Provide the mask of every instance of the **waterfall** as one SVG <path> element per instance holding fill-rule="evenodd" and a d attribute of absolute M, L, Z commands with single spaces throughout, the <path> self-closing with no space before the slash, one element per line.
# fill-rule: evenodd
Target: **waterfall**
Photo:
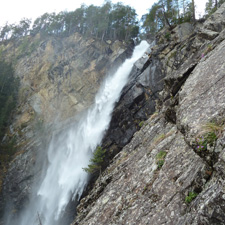
<path fill-rule="evenodd" d="M 115 104 L 119 99 L 122 89 L 126 85 L 130 73 L 134 63 L 142 56 L 149 46 L 146 41 L 142 41 L 140 45 L 135 48 L 132 57 L 124 62 L 113 75 L 107 77 L 101 87 L 95 98 L 95 103 L 80 120 L 76 125 L 76 127 L 71 128 L 61 137 L 53 138 L 48 149 L 48 158 L 49 164 L 44 178 L 36 194 L 36 197 L 23 214 L 21 221 L 15 224 L 25 225 L 40 224 L 37 220 L 37 213 L 42 225 L 54 225 L 59 224 L 58 222 L 70 200 L 78 197 L 79 199 L 88 181 L 88 174 L 82 169 L 88 166 L 90 158 L 92 157 L 93 152 L 96 148 L 100 144 L 104 134 L 110 124 L 111 116 Z"/>

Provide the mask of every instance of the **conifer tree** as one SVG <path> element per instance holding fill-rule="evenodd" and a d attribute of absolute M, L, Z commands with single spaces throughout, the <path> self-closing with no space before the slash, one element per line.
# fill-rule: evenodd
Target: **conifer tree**
<path fill-rule="evenodd" d="M 98 171 L 100 171 L 101 174 L 102 163 L 104 162 L 105 152 L 107 151 L 101 148 L 103 147 L 98 146 L 95 151 L 94 150 L 93 156 L 90 160 L 90 163 L 87 168 L 84 168 L 84 170 L 85 172 L 93 174 L 94 173 Z"/>

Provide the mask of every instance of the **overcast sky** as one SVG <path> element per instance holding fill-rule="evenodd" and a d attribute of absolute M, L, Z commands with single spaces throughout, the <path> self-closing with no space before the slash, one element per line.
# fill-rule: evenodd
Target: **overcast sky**
<path fill-rule="evenodd" d="M 102 5 L 104 2 L 104 0 L 62 0 L 64 1 L 56 0 L 39 0 L 35 1 L 29 0 L 6 0 L 1 2 L 0 13 L 0 26 L 4 25 L 6 22 L 13 23 L 17 23 L 23 18 L 28 18 L 33 20 L 38 17 L 47 12 L 49 13 L 54 12 L 58 13 L 58 12 L 67 10 L 68 11 L 74 11 L 77 7 L 78 9 L 83 2 L 87 5 L 93 4 L 96 5 Z M 113 3 L 119 2 L 123 2 L 125 5 L 129 5 L 136 9 L 136 13 L 141 17 L 141 15 L 146 14 L 151 6 L 157 0 L 120 0 L 122 1 L 115 0 L 110 1 Z M 197 6 L 196 15 L 200 12 L 204 12 L 205 4 L 206 0 L 195 0 Z"/>

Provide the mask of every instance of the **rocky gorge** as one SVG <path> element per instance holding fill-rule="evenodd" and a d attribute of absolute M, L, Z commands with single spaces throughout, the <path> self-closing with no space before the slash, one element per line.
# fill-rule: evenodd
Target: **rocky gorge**
<path fill-rule="evenodd" d="M 225 64 L 225 3 L 211 17 L 194 25 L 186 22 L 171 29 L 165 28 L 158 33 L 155 44 L 135 63 L 128 82 L 114 110 L 109 128 L 102 142 L 102 147 L 107 150 L 102 173 L 93 178 L 77 208 L 77 214 L 72 224 L 178 224 L 225 224 L 225 188 L 224 177 L 225 157 L 224 153 L 225 143 L 224 124 L 225 104 L 224 100 Z M 21 83 L 18 107 L 14 113 L 13 122 L 5 137 L 5 141 L 16 136 L 16 152 L 5 172 L 1 190 L 1 211 L 9 201 L 12 205 L 7 208 L 13 214 L 17 214 L 27 202 L 31 186 L 43 171 L 38 161 L 44 161 L 45 153 L 40 159 L 38 152 L 45 150 L 50 137 L 46 138 L 47 134 L 56 129 L 62 130 L 76 119 L 76 116 L 91 104 L 102 80 L 108 71 L 112 71 L 132 54 L 133 45 L 120 42 L 98 42 L 94 40 L 84 40 L 78 33 L 64 40 L 50 39 L 40 42 L 40 37 L 36 36 L 37 49 L 31 53 L 20 57 L 16 63 L 16 76 L 20 78 Z M 9 58 L 13 48 L 10 44 L 3 47 L 4 54 Z M 15 48 L 15 55 L 19 54 L 19 49 Z"/>

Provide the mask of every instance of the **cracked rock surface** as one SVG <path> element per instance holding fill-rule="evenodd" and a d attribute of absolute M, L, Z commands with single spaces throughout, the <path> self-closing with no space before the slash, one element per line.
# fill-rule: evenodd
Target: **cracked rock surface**
<path fill-rule="evenodd" d="M 195 30 L 186 25 L 171 31 L 172 38 L 180 34 L 179 29 L 189 28 L 184 39 L 175 38 L 167 44 L 163 38 L 163 30 L 158 36 L 158 44 L 152 50 L 153 61 L 157 58 L 161 68 L 161 72 L 165 75 L 163 91 L 160 93 L 158 103 L 156 107 L 157 111 L 147 120 L 139 131 L 135 133 L 131 140 L 113 159 L 107 168 L 96 181 L 88 195 L 82 199 L 77 209 L 77 216 L 72 225 L 101 225 L 147 224 L 156 225 L 160 224 L 181 225 L 220 225 L 225 224 L 225 136 L 224 128 L 225 119 L 225 56 L 224 23 L 225 5 L 224 3 L 219 10 L 202 25 L 200 30 Z M 198 134 L 202 132 L 203 126 L 209 122 L 217 124 L 221 131 L 210 147 L 209 143 L 205 152 L 198 152 L 195 141 Z M 147 67 L 144 72 L 152 70 Z"/>

